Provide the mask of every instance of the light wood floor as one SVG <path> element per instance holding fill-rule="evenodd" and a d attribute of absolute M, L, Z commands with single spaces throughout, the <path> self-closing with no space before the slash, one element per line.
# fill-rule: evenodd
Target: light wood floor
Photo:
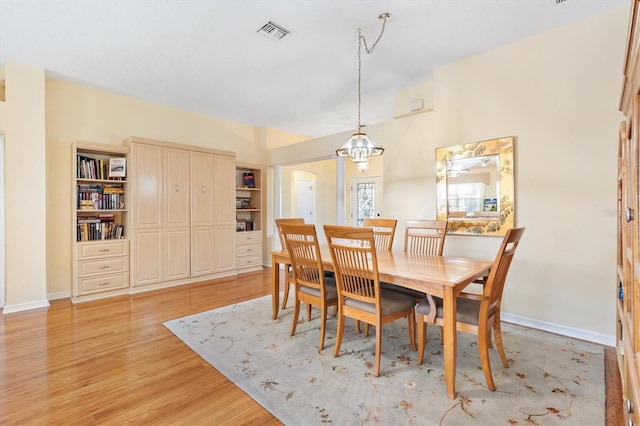
<path fill-rule="evenodd" d="M 277 425 L 281 423 L 187 347 L 162 325 L 164 321 L 265 295 L 270 292 L 270 268 L 261 272 L 243 275 L 236 278 L 74 305 L 67 300 L 52 301 L 50 308 L 4 315 L 0 315 L 0 424 L 36 425 L 75 424 L 138 424 Z M 622 425 L 620 386 L 614 349 L 606 356 L 608 409 L 607 424 Z"/>

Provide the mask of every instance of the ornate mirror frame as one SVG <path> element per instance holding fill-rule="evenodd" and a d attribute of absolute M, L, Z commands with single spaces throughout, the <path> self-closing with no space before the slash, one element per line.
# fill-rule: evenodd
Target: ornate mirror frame
<path fill-rule="evenodd" d="M 504 236 L 507 230 L 514 227 L 515 208 L 514 203 L 514 163 L 513 158 L 514 136 L 495 139 L 436 149 L 436 180 L 437 202 L 437 220 L 448 220 L 447 233 L 480 235 Z M 449 214 L 449 193 L 448 182 L 454 160 L 493 156 L 498 155 L 499 185 L 499 191 L 496 212 L 486 216 L 482 215 L 476 217 L 472 212 L 464 216 Z M 486 211 L 487 198 L 486 198 L 484 211 Z"/>

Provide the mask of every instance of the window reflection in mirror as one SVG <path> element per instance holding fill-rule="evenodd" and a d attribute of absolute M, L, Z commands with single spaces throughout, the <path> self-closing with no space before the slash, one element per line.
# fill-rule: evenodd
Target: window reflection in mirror
<path fill-rule="evenodd" d="M 436 149 L 438 219 L 445 219 L 449 220 L 448 231 L 452 233 L 473 234 L 502 235 L 510 228 L 514 226 L 513 192 L 513 138 L 509 137 Z"/>

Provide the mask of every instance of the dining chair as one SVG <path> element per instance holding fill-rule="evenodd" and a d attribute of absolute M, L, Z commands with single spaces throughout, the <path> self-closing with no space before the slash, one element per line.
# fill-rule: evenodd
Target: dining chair
<path fill-rule="evenodd" d="M 373 230 L 375 244 L 375 248 L 380 251 L 391 251 L 397 224 L 397 219 L 373 218 L 368 219 L 363 219 L 362 226 L 367 227 L 371 227 Z"/>
<path fill-rule="evenodd" d="M 380 370 L 382 331 L 383 325 L 404 317 L 408 318 L 409 340 L 411 347 L 415 350 L 415 301 L 410 297 L 394 292 L 384 290 L 380 288 L 379 276 L 373 230 L 367 227 L 358 227 L 323 225 L 333 263 L 338 293 L 338 324 L 333 357 L 338 356 L 344 333 L 345 318 L 348 317 L 376 327 L 375 347 L 375 359 L 374 376 L 378 378 Z"/>
<path fill-rule="evenodd" d="M 321 352 L 324 346 L 327 312 L 328 306 L 338 306 L 338 294 L 335 279 L 325 276 L 315 226 L 311 224 L 282 224 L 281 226 L 283 236 L 290 260 L 294 279 L 295 299 L 292 325 L 290 335 L 294 335 L 298 321 L 301 301 L 306 303 L 308 308 L 308 320 L 310 320 L 310 306 L 317 306 L 321 313 L 320 338 L 318 347 Z"/>
<path fill-rule="evenodd" d="M 509 229 L 503 239 L 481 294 L 462 293 L 458 296 L 456 312 L 457 330 L 477 335 L 479 355 L 488 387 L 492 392 L 496 389 L 492 375 L 488 350 L 491 346 L 491 333 L 492 329 L 498 352 L 504 367 L 508 369 L 508 364 L 504 350 L 500 325 L 500 309 L 501 299 L 506 278 L 515 252 L 524 232 L 525 227 Z M 422 364 L 426 340 L 427 324 L 443 325 L 443 303 L 441 298 L 429 295 L 415 307 L 419 329 L 418 334 L 418 364 Z"/>
<path fill-rule="evenodd" d="M 278 233 L 280 243 L 282 250 L 286 250 L 286 246 L 283 235 L 281 229 L 281 225 L 286 224 L 304 224 L 305 221 L 304 218 L 277 218 L 275 222 Z M 290 287 L 294 285 L 293 276 L 291 269 L 291 264 L 284 264 L 285 274 L 285 278 L 284 294 L 282 302 L 281 309 L 285 309 L 288 299 Z"/>
<path fill-rule="evenodd" d="M 444 220 L 407 220 L 405 229 L 404 242 L 404 252 L 411 253 L 425 254 L 442 256 L 448 221 Z"/>

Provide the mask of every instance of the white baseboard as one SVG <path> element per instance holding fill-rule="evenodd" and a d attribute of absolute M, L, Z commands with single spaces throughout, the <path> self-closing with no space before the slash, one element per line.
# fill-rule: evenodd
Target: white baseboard
<path fill-rule="evenodd" d="M 10 305 L 6 305 L 3 310 L 3 314 L 7 314 L 17 312 L 33 309 L 47 307 L 47 309 L 50 305 L 48 300 L 42 300 L 38 301 L 34 301 L 26 303 Z"/>
<path fill-rule="evenodd" d="M 616 345 L 616 340 L 615 336 L 603 335 L 598 333 L 594 333 L 586 330 L 569 327 L 547 322 L 505 313 L 501 313 L 501 319 L 502 321 L 524 326 L 541 330 L 594 343 L 615 347 Z"/>
<path fill-rule="evenodd" d="M 51 301 L 52 300 L 56 300 L 60 299 L 69 298 L 71 297 L 71 291 L 64 291 L 66 292 L 51 293 L 47 294 L 47 300 Z"/>

